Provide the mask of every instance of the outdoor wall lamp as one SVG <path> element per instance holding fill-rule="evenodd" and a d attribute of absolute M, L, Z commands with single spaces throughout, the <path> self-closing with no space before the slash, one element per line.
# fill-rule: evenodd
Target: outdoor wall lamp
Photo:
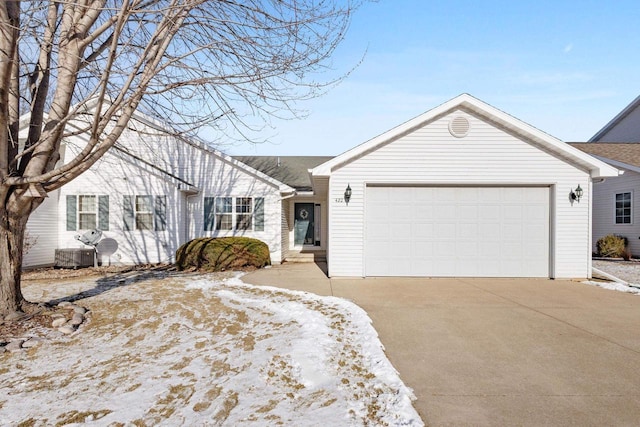
<path fill-rule="evenodd" d="M 349 184 L 348 185 L 346 189 L 345 188 L 344 197 L 345 203 L 348 204 L 351 198 L 352 194 L 352 190 Z"/>
<path fill-rule="evenodd" d="M 579 184 L 576 189 L 571 191 L 570 196 L 571 200 L 573 201 L 577 201 L 579 202 L 583 194 L 583 191 Z"/>

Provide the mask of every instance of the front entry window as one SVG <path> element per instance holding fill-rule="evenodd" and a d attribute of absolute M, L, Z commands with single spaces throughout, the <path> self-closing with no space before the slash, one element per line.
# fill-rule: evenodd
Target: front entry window
<path fill-rule="evenodd" d="M 295 203 L 294 232 L 294 242 L 296 246 L 309 245 L 314 245 L 314 221 L 315 205 L 312 203 Z"/>

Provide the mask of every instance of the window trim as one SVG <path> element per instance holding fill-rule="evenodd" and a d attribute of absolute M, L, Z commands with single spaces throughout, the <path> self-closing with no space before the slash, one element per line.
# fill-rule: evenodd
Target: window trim
<path fill-rule="evenodd" d="M 109 231 L 110 225 L 110 218 L 109 195 L 99 194 L 84 194 L 69 194 L 66 196 L 67 200 L 66 205 L 66 231 L 87 231 L 97 229 L 104 231 Z M 81 215 L 92 215 L 95 217 L 95 226 L 90 228 L 81 228 Z M 81 210 L 81 199 L 85 197 L 90 197 L 94 198 L 94 211 Z"/>
<path fill-rule="evenodd" d="M 634 207 L 634 195 L 633 190 L 625 190 L 623 191 L 615 192 L 613 200 L 613 219 L 614 225 L 619 226 L 626 226 L 633 225 Z M 621 217 L 622 222 L 618 222 L 618 212 L 617 214 L 618 206 L 618 199 L 617 201 L 619 195 L 623 195 L 629 194 L 629 211 L 628 218 L 629 216 L 629 222 L 624 222 L 624 218 L 627 216 L 623 213 Z M 627 209 L 624 206 L 620 209 Z"/>
<path fill-rule="evenodd" d="M 249 232 L 260 233 L 265 231 L 265 214 L 264 210 L 265 206 L 265 197 L 245 196 L 220 195 L 218 196 L 204 196 L 203 203 L 203 228 L 205 232 L 221 232 L 240 233 Z M 230 228 L 220 228 L 222 217 L 231 218 L 224 222 L 230 224 Z M 246 221 L 251 226 L 244 228 L 238 226 L 243 222 L 242 218 L 247 216 L 249 217 Z M 227 205 L 227 199 L 231 202 Z"/>
<path fill-rule="evenodd" d="M 123 231 L 144 231 L 159 232 L 167 230 L 166 212 L 167 210 L 167 196 L 163 194 L 156 195 L 150 194 L 129 194 L 122 197 L 123 203 L 122 207 L 123 223 Z M 138 215 L 151 215 L 150 227 L 140 228 L 139 225 Z M 145 204 L 149 210 L 138 210 L 138 202 L 139 198 L 149 198 L 150 202 Z"/>
<path fill-rule="evenodd" d="M 92 230 L 98 228 L 98 211 L 99 209 L 97 196 L 93 194 L 81 194 L 77 196 L 77 226 L 78 230 Z M 93 218 L 93 227 L 83 227 L 83 216 L 88 217 L 90 214 Z M 93 206 L 93 210 L 83 210 L 83 200 L 88 200 L 92 198 Z"/>

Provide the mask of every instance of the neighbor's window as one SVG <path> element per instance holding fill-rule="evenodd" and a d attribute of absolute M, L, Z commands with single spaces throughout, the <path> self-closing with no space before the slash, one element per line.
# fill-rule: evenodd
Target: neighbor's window
<path fill-rule="evenodd" d="M 631 192 L 625 192 L 616 194 L 615 199 L 615 224 L 631 224 L 632 210 L 632 198 Z"/>

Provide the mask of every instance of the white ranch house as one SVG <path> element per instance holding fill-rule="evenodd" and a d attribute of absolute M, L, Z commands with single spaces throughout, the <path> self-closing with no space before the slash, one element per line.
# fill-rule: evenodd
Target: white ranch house
<path fill-rule="evenodd" d="M 84 247 L 73 236 L 97 227 L 120 244 L 111 261 L 134 263 L 171 262 L 179 245 L 195 237 L 240 235 L 258 238 L 269 245 L 274 264 L 305 254 L 327 259 L 329 276 L 457 276 L 582 278 L 591 276 L 591 217 L 593 181 L 618 175 L 619 170 L 465 93 L 337 157 L 230 157 L 201 143 L 169 135 L 158 125 L 138 115 L 118 146 L 83 175 L 50 196 L 29 221 L 29 234 L 38 238 L 35 246 L 25 257 L 25 266 L 54 264 L 54 249 Z M 66 142 L 65 159 L 83 144 L 80 136 Z M 578 186 L 584 191 L 580 201 L 572 198 Z"/>

